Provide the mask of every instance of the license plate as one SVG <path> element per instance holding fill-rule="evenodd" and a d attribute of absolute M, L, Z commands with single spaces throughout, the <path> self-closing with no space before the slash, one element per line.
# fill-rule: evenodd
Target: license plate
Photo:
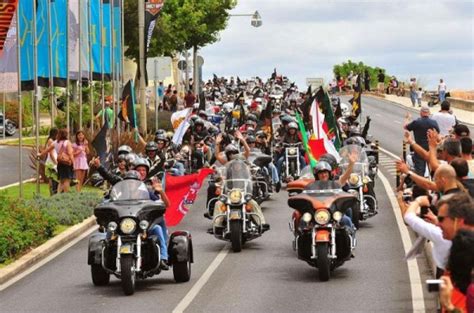
<path fill-rule="evenodd" d="M 241 218 L 240 214 L 241 216 L 240 212 L 231 212 L 230 215 L 230 219 L 232 220 L 236 219 L 240 219 Z"/>
<path fill-rule="evenodd" d="M 121 246 L 120 250 L 120 254 L 131 254 L 132 252 L 131 246 L 127 245 L 123 246 Z"/>

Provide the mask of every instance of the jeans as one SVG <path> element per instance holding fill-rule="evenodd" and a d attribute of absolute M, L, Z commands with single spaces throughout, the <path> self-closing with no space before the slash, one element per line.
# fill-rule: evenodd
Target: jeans
<path fill-rule="evenodd" d="M 269 163 L 267 167 L 268 167 L 269 170 L 271 175 L 272 181 L 273 184 L 277 184 L 279 181 L 279 176 L 277 168 L 273 163 Z"/>
<path fill-rule="evenodd" d="M 410 90 L 410 97 L 412 104 L 412 106 L 415 106 L 417 99 L 416 91 L 412 90 L 411 92 Z"/>
<path fill-rule="evenodd" d="M 425 175 L 426 167 L 426 161 L 422 158 L 416 153 L 414 153 L 413 158 L 414 167 L 415 173 L 421 176 L 423 176 Z"/>
<path fill-rule="evenodd" d="M 446 97 L 446 91 L 439 91 L 439 101 L 441 102 L 445 101 Z"/>
<path fill-rule="evenodd" d="M 166 226 L 163 221 L 158 224 L 153 225 L 148 231 L 148 235 L 154 235 L 158 237 L 160 248 L 160 258 L 163 260 L 168 260 L 167 238 L 167 233 Z M 162 226 L 163 224 L 165 227 L 164 229 Z"/>
<path fill-rule="evenodd" d="M 285 155 L 283 154 L 278 160 L 276 165 L 277 169 L 277 171 L 280 175 L 280 179 L 281 178 L 283 162 L 285 161 Z M 300 170 L 306 165 L 304 157 L 300 154 L 299 159 L 300 166 L 299 168 Z"/>

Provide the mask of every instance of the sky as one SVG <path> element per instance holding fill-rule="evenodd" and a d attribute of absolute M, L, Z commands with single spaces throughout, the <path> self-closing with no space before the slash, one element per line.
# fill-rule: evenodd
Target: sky
<path fill-rule="evenodd" d="M 214 72 L 219 76 L 238 76 L 245 79 L 254 76 L 268 78 L 274 69 L 296 82 L 300 89 L 306 89 L 306 77 L 323 77 L 326 83 L 333 77 L 332 67 L 348 60 L 385 68 L 387 73 L 405 81 L 414 76 L 424 88 L 431 90 L 436 88 L 440 78 L 444 79 L 449 89 L 474 90 L 474 1 L 404 0 L 368 0 L 364 1 L 318 0 L 240 0 L 231 14 L 244 14 L 259 11 L 264 25 L 258 28 L 250 26 L 251 17 L 230 17 L 227 28 L 220 33 L 220 40 L 199 50 L 204 59 L 203 79 L 211 78 Z"/>

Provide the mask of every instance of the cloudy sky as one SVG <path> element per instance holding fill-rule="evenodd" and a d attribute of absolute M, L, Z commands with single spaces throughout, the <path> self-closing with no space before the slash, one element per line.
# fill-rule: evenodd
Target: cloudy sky
<path fill-rule="evenodd" d="M 361 61 L 368 65 L 385 68 L 388 73 L 405 80 L 414 75 L 425 88 L 435 88 L 440 78 L 444 78 L 449 89 L 474 89 L 474 2 L 457 0 L 451 1 L 427 0 L 396 1 L 380 0 L 352 1 L 330 0 L 239 0 L 232 14 L 260 12 L 264 25 L 258 28 L 250 26 L 250 17 L 231 17 L 227 28 L 220 35 L 220 41 L 202 49 L 200 53 L 204 58 L 203 78 L 208 79 L 214 72 L 219 76 L 268 77 L 275 66 L 278 72 L 286 75 L 305 90 L 305 77 L 323 77 L 326 81 L 332 77 L 332 66 L 347 60 Z"/>

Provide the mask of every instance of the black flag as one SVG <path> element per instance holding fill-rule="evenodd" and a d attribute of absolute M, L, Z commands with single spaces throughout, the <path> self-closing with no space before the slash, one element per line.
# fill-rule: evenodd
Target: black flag
<path fill-rule="evenodd" d="M 354 120 L 357 119 L 360 114 L 362 110 L 361 105 L 361 95 L 362 91 L 361 84 L 361 75 L 359 74 L 357 78 L 356 85 L 354 88 L 354 91 L 353 98 L 349 100 L 352 106 L 352 117 Z"/>

